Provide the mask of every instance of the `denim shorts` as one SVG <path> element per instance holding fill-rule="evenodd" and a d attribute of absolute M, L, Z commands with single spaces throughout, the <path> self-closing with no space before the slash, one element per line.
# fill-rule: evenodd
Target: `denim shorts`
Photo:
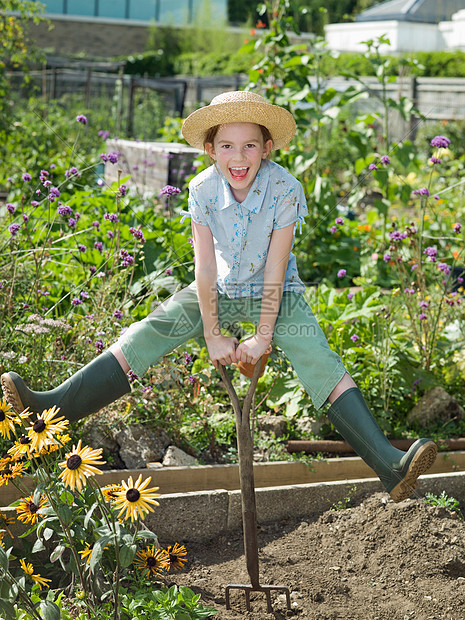
<path fill-rule="evenodd" d="M 330 349 L 326 339 L 313 314 L 312 310 L 300 293 L 284 292 L 273 335 L 273 341 L 286 355 L 316 408 L 320 409 L 327 401 L 329 395 L 345 374 L 346 370 L 339 355 Z M 195 282 L 172 296 L 140 322 L 133 323 L 120 338 L 118 342 L 131 369 L 136 375 L 141 376 L 162 357 L 189 340 L 203 337 L 203 326 L 199 306 Z M 218 316 L 221 329 L 234 330 L 234 326 L 243 321 L 248 321 L 258 326 L 262 304 L 262 298 L 250 298 L 232 299 L 219 293 L 218 298 Z"/>

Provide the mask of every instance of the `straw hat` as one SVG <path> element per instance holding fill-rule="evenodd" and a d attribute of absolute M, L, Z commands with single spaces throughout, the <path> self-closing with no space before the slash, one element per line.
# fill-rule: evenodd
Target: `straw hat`
<path fill-rule="evenodd" d="M 208 106 L 203 107 L 190 114 L 184 122 L 182 128 L 183 136 L 192 147 L 204 149 L 204 141 L 207 131 L 214 126 L 228 123 L 247 122 L 263 125 L 269 130 L 273 140 L 273 149 L 278 149 L 284 147 L 290 142 L 296 131 L 296 124 L 291 113 L 282 107 L 270 104 L 261 96 L 253 92 L 245 91 L 230 91 L 215 97 Z"/>

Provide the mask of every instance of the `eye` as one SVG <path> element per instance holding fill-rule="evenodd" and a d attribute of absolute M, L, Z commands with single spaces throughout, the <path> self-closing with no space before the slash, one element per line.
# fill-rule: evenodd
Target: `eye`
<path fill-rule="evenodd" d="M 246 145 L 246 148 L 256 148 L 256 144 L 252 143 L 250 143 Z"/>

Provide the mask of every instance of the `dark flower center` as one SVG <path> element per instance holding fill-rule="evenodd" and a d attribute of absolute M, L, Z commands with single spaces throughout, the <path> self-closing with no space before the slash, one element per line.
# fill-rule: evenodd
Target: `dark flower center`
<path fill-rule="evenodd" d="M 28 505 L 28 509 L 30 513 L 36 513 L 39 508 L 39 506 L 38 506 L 32 502 L 31 501 Z"/>
<path fill-rule="evenodd" d="M 78 469 L 81 464 L 82 464 L 82 460 L 80 456 L 76 454 L 73 454 L 72 456 L 67 459 L 67 468 L 71 470 L 73 470 Z"/>
<path fill-rule="evenodd" d="M 148 567 L 156 567 L 157 565 L 157 560 L 153 557 L 152 556 L 148 556 L 146 560 L 146 563 Z"/>
<path fill-rule="evenodd" d="M 138 501 L 140 497 L 140 493 L 137 489 L 133 488 L 130 488 L 126 493 L 126 499 L 130 502 L 136 502 Z"/>
<path fill-rule="evenodd" d="M 46 426 L 46 425 L 45 421 L 41 418 L 40 417 L 33 425 L 33 430 L 37 433 L 41 433 L 45 430 Z"/>
<path fill-rule="evenodd" d="M 3 410 L 0 410 L 0 422 L 3 422 L 6 418 L 6 416 Z"/>
<path fill-rule="evenodd" d="M 22 435 L 19 441 L 19 443 L 23 445 L 27 445 L 27 444 L 31 443 L 31 438 L 27 436 L 23 435 Z"/>
<path fill-rule="evenodd" d="M 0 472 L 1 475 L 5 476 L 12 475 L 13 471 L 13 470 L 7 467 L 1 471 Z"/>

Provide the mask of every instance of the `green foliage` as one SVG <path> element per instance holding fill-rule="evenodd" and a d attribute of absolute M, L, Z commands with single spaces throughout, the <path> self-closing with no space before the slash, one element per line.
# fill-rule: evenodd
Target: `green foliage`
<path fill-rule="evenodd" d="M 218 612 L 213 608 L 204 606 L 200 603 L 200 595 L 195 593 L 187 587 L 178 587 L 174 584 L 171 588 L 155 591 L 148 597 L 146 592 L 137 593 L 123 598 L 123 611 L 127 613 L 130 618 L 134 620 L 150 620 L 154 619 L 167 620 L 199 620 L 212 617 Z"/>
<path fill-rule="evenodd" d="M 342 499 L 332 504 L 331 510 L 338 511 L 346 510 L 352 508 L 352 497 L 355 492 L 356 494 L 357 488 L 354 484 L 348 491 L 346 496 Z"/>
<path fill-rule="evenodd" d="M 424 501 L 428 504 L 434 506 L 438 506 L 443 507 L 447 509 L 452 512 L 456 512 L 461 519 L 463 519 L 462 513 L 459 507 L 460 503 L 456 498 L 447 496 L 448 495 L 443 490 L 439 496 L 430 493 L 426 493 Z"/>

